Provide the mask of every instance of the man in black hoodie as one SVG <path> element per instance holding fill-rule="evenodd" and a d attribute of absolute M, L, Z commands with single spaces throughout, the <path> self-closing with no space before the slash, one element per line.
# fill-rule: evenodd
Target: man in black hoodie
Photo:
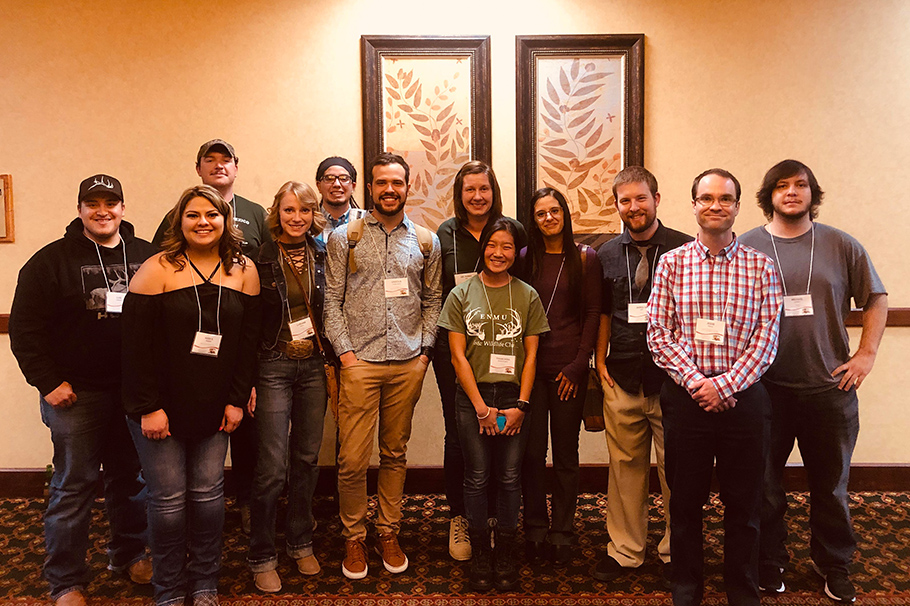
<path fill-rule="evenodd" d="M 104 495 L 111 528 L 111 539 L 108 544 L 109 568 L 127 574 L 135 583 L 150 583 L 152 568 L 146 552 L 146 492 L 136 451 L 127 429 L 120 393 L 121 342 L 120 311 L 131 277 L 154 251 L 150 243 L 134 237 L 133 225 L 122 221 L 124 209 L 122 187 L 118 180 L 100 173 L 81 182 L 77 206 L 78 217 L 69 224 L 63 237 L 39 250 L 20 271 L 9 322 L 11 348 L 27 381 L 39 390 L 42 421 L 49 427 L 54 447 L 54 469 L 45 521 L 46 560 L 44 571 L 57 606 L 85 605 L 84 591 L 89 579 L 86 557 L 91 510 L 101 466 L 104 470 Z"/>

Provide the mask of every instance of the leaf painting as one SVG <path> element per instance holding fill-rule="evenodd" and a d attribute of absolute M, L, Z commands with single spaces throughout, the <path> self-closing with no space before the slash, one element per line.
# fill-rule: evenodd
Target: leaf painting
<path fill-rule="evenodd" d="M 383 149 L 403 156 L 411 168 L 407 213 L 412 220 L 435 231 L 442 222 L 453 215 L 451 191 L 455 175 L 460 167 L 471 158 L 471 109 L 470 88 L 464 73 L 469 72 L 468 57 L 434 57 L 398 58 L 383 61 Z"/>
<path fill-rule="evenodd" d="M 612 181 L 622 166 L 623 132 L 622 66 L 621 59 L 614 57 L 570 58 L 547 58 L 538 61 L 537 136 L 536 146 L 537 187 L 550 186 L 564 193 L 570 205 L 574 230 L 579 234 L 590 233 L 619 232 L 619 222 L 612 196 Z"/>

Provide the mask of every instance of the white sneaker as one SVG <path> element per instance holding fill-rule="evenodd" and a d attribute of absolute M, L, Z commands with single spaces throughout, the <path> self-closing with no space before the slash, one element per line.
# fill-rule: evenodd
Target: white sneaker
<path fill-rule="evenodd" d="M 449 538 L 449 552 L 451 557 L 457 561 L 466 561 L 471 559 L 472 553 L 468 530 L 468 522 L 464 516 L 457 516 L 450 519 Z"/>

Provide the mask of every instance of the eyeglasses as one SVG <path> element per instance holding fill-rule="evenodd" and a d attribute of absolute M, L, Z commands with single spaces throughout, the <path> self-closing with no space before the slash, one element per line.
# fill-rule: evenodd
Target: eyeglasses
<path fill-rule="evenodd" d="M 534 216 L 536 221 L 541 222 L 545 220 L 548 214 L 555 219 L 560 217 L 562 213 L 562 209 L 560 207 L 556 207 L 548 210 L 542 210 L 535 212 Z"/>
<path fill-rule="evenodd" d="M 718 198 L 708 195 L 704 195 L 696 198 L 694 201 L 703 207 L 712 207 L 716 201 L 722 208 L 729 208 L 737 204 L 738 200 L 734 197 L 729 195 L 725 195 Z"/>
<path fill-rule="evenodd" d="M 330 185 L 335 183 L 336 181 L 342 185 L 346 185 L 352 182 L 352 178 L 347 175 L 325 175 L 319 180 Z"/>

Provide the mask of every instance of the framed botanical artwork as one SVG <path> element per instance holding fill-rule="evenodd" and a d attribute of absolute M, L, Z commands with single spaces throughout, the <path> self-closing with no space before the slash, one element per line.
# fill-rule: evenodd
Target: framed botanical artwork
<path fill-rule="evenodd" d="M 12 177 L 8 174 L 0 175 L 0 243 L 10 243 L 14 242 L 14 223 L 13 206 Z"/>
<path fill-rule="evenodd" d="M 451 192 L 455 174 L 465 162 L 476 159 L 491 162 L 490 36 L 464 37 L 362 36 L 361 41 L 362 65 L 364 162 L 368 166 L 372 158 L 385 150 L 403 156 L 410 166 L 410 188 L 407 211 L 412 220 L 435 231 L 443 221 L 454 215 Z"/>
<path fill-rule="evenodd" d="M 517 156 L 518 218 L 526 222 L 529 211 L 527 205 L 533 192 L 542 187 L 551 187 L 563 193 L 569 202 L 576 239 L 596 246 L 622 230 L 612 197 L 612 182 L 617 172 L 626 166 L 643 163 L 644 34 L 614 35 L 518 36 L 516 42 L 517 96 Z"/>

